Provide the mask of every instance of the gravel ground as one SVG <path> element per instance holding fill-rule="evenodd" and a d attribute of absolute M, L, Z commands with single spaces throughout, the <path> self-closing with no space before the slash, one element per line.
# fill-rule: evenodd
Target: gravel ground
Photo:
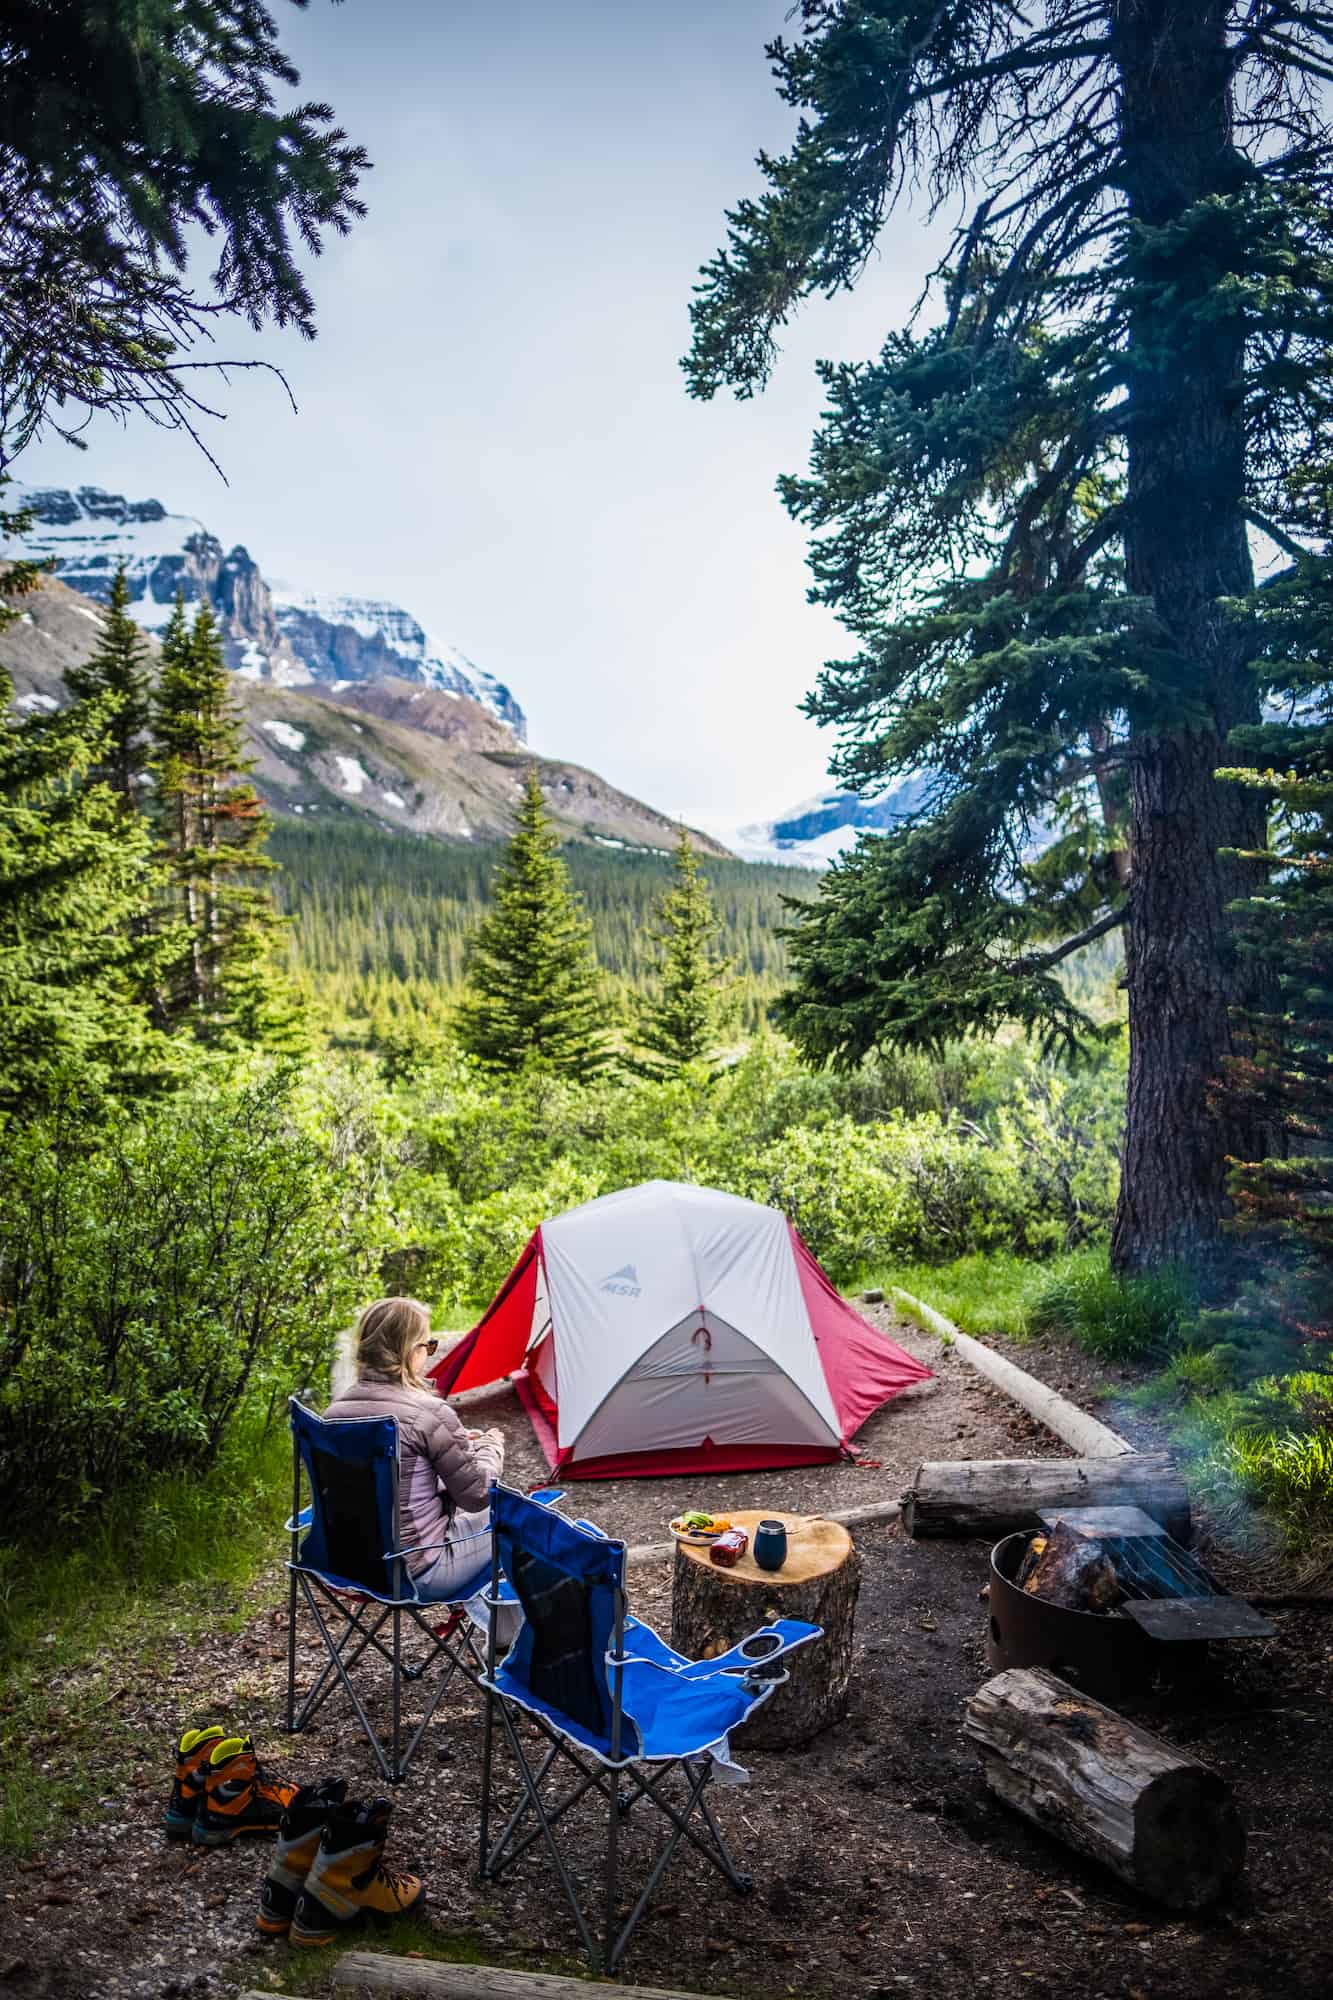
<path fill-rule="evenodd" d="M 1197 1921 L 1160 1913 L 1008 1814 L 986 1794 L 958 1725 L 962 1704 L 983 1677 L 985 1547 L 975 1543 L 909 1543 L 894 1523 L 856 1532 L 864 1570 L 851 1709 L 845 1721 L 802 1750 L 754 1756 L 750 1787 L 716 1794 L 719 1816 L 758 1889 L 744 1902 L 676 1862 L 628 1958 L 627 1978 L 710 1993 L 893 1996 L 1164 2000 L 1183 1995 L 1312 1996 L 1333 1992 L 1333 1838 L 1327 1805 L 1333 1774 L 1333 1622 L 1307 1611 L 1277 1615 L 1278 1639 L 1225 1656 L 1219 1670 L 1142 1719 L 1216 1764 L 1234 1784 L 1252 1837 L 1247 1886 L 1221 1914 Z M 9 1870 L 0 1917 L 0 1994 L 31 2000 L 229 1995 L 244 1987 L 312 1990 L 300 1955 L 258 1942 L 252 1927 L 263 1849 L 169 1850 L 157 1831 L 168 1745 L 185 1720 L 209 1714 L 254 1729 L 279 1770 L 302 1778 L 337 1769 L 372 1790 L 366 1745 L 333 1706 L 295 1743 L 273 1730 L 286 1666 L 281 1572 L 258 1584 L 243 1631 L 211 1647 L 187 1645 L 128 1682 L 120 1699 L 142 1730 L 144 1764 L 123 1787 L 90 1800 L 86 1821 L 45 1854 Z M 830 1511 L 896 1496 L 922 1458 L 1057 1454 L 1060 1448 L 929 1337 L 894 1324 L 894 1335 L 938 1370 L 935 1381 L 884 1411 L 861 1436 L 868 1465 L 722 1478 L 704 1495 L 670 1481 L 608 1483 L 579 1490 L 581 1508 L 632 1542 L 658 1540 L 667 1517 L 687 1500 Z M 535 1854 L 502 1884 L 482 1891 L 474 1876 L 480 1737 L 475 1699 L 452 1689 L 398 1802 L 390 1858 L 427 1877 L 431 1929 L 413 1947 L 519 1964 L 571 1963 L 576 1940 L 545 1859 Z M 504 1398 L 490 1401 L 509 1438 L 509 1474 L 518 1484 L 545 1472 L 523 1417 Z M 642 1565 L 632 1577 L 635 1610 L 661 1627 L 669 1623 L 670 1564 Z M 626 1826 L 627 1881 L 649 1861 L 653 1828 L 636 1813 Z M 80 1693 L 73 1676 L 52 1698 L 73 1707 Z"/>

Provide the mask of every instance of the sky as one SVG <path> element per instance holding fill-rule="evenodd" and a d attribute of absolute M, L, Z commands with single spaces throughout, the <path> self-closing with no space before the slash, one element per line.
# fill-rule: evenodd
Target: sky
<path fill-rule="evenodd" d="M 773 491 L 778 473 L 803 470 L 821 405 L 815 358 L 865 359 L 908 317 L 941 236 L 909 211 L 890 220 L 878 256 L 854 294 L 809 306 L 789 333 L 773 384 L 756 399 L 691 402 L 680 369 L 695 274 L 724 237 L 724 210 L 760 187 L 755 151 L 784 145 L 793 117 L 775 94 L 762 46 L 783 28 L 789 0 L 565 0 L 347 0 L 301 10 L 278 5 L 283 43 L 302 72 L 301 96 L 325 100 L 375 163 L 363 185 L 368 217 L 312 265 L 319 339 L 223 333 L 217 351 L 281 365 L 299 408 L 257 371 L 214 386 L 227 418 L 207 431 L 226 484 L 185 436 L 99 419 L 83 453 L 57 442 L 33 445 L 12 468 L 25 484 L 95 484 L 196 516 L 229 547 L 243 541 L 266 574 L 303 589 L 389 597 L 510 686 L 527 711 L 533 747 L 583 764 L 666 812 L 727 825 L 768 817 L 824 786 L 830 742 L 798 709 L 824 660 L 848 649 L 830 615 L 807 604 L 803 538 Z"/>

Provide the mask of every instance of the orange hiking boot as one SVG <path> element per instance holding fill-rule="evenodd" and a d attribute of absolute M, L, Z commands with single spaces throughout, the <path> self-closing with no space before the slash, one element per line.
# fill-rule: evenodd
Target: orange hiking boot
<path fill-rule="evenodd" d="M 217 1847 L 246 1834 L 276 1834 L 283 1815 L 299 1788 L 295 1784 L 270 1780 L 263 1775 L 251 1739 L 232 1736 L 215 1743 L 209 1755 L 204 1797 L 196 1815 L 192 1838 L 197 1843 Z"/>
<path fill-rule="evenodd" d="M 329 1814 L 291 1922 L 290 1939 L 294 1946 L 325 1946 L 367 1919 L 383 1924 L 418 1907 L 425 1896 L 420 1878 L 384 1867 L 382 1860 L 392 1802 L 382 1797 L 367 1803 L 349 1802 Z"/>
<path fill-rule="evenodd" d="M 324 1826 L 330 1814 L 343 1804 L 347 1782 L 337 1777 L 298 1790 L 284 1814 L 278 1830 L 276 1853 L 261 1891 L 257 1927 L 264 1936 L 276 1938 L 287 1935 L 298 1900 L 316 1856 Z"/>
<path fill-rule="evenodd" d="M 217 1724 L 200 1729 L 191 1729 L 182 1736 L 177 1747 L 175 1775 L 169 1800 L 163 1814 L 164 1831 L 168 1839 L 188 1839 L 192 1836 L 198 1812 L 204 1798 L 206 1769 L 213 1745 L 224 1737 L 225 1731 Z"/>

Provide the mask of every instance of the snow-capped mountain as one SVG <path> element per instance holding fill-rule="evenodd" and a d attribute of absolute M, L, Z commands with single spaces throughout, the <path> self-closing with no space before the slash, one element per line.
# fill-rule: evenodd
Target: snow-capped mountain
<path fill-rule="evenodd" d="M 315 683 L 376 681 L 388 677 L 415 679 L 482 704 L 523 740 L 526 726 L 523 712 L 510 691 L 454 647 L 432 640 L 402 606 L 368 597 L 313 597 L 286 587 L 275 593 L 243 545 L 224 553 L 221 542 L 193 517 L 170 513 L 157 499 L 133 501 L 91 486 L 72 489 L 7 487 L 6 510 L 30 510 L 36 521 L 23 552 L 53 562 L 60 581 L 87 597 L 106 602 L 117 567 L 124 563 L 135 619 L 153 633 L 162 632 L 179 592 L 190 603 L 208 595 L 219 613 L 229 665 L 247 678 L 289 687 Z"/>
<path fill-rule="evenodd" d="M 882 831 L 916 811 L 924 796 L 928 779 L 920 774 L 903 779 L 883 796 L 867 800 L 855 794 L 832 788 L 785 810 L 778 817 L 737 826 L 708 813 L 695 813 L 691 817 L 742 859 L 822 869 L 854 845 L 859 833 Z"/>
<path fill-rule="evenodd" d="M 507 723 L 521 739 L 525 732 L 525 717 L 508 689 L 453 645 L 432 636 L 403 608 L 388 601 L 364 597 L 297 593 L 279 581 L 271 586 L 278 627 L 298 657 L 310 665 L 316 680 L 376 680 L 389 676 L 418 680 L 443 691 L 479 701 Z"/>

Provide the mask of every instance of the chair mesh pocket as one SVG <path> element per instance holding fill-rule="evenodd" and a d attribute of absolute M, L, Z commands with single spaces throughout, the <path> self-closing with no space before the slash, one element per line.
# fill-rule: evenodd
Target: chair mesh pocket
<path fill-rule="evenodd" d="M 589 1584 L 539 1556 L 512 1547 L 510 1577 L 531 1630 L 531 1660 L 527 1679 L 534 1695 L 598 1736 L 605 1735 L 608 1725 L 592 1657 L 592 1626 Z"/>

